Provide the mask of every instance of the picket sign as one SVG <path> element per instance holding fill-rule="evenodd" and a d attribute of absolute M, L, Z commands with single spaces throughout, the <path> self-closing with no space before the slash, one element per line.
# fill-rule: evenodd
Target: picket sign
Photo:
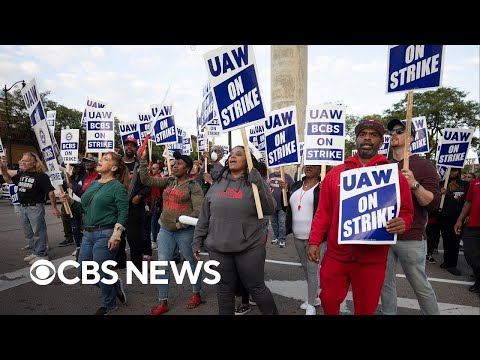
<path fill-rule="evenodd" d="M 245 150 L 246 159 L 247 159 L 248 170 L 251 171 L 253 167 L 253 162 L 252 162 L 248 140 L 246 132 L 245 127 L 240 128 L 240 129 L 243 141 L 243 145 Z M 263 211 L 261 205 L 258 188 L 257 185 L 252 183 L 252 189 L 254 197 L 256 207 L 257 211 L 258 219 L 263 219 Z"/>

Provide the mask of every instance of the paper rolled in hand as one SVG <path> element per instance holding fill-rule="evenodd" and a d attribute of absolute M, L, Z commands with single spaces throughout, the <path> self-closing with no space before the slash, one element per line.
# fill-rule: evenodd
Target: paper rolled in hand
<path fill-rule="evenodd" d="M 179 217 L 179 221 L 183 224 L 194 226 L 196 226 L 198 219 L 196 218 L 184 215 L 182 215 Z"/>

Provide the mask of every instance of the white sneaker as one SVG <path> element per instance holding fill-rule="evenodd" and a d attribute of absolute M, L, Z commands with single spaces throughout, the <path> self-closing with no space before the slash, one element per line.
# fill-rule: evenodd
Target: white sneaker
<path fill-rule="evenodd" d="M 306 310 L 309 304 L 308 305 L 308 300 L 306 301 L 300 305 L 300 308 L 304 310 Z M 313 307 L 321 305 L 320 304 L 320 299 L 317 297 L 314 302 L 314 303 Z"/>
<path fill-rule="evenodd" d="M 74 250 L 72 254 L 71 255 L 71 256 L 76 257 L 78 252 L 79 252 L 80 248 L 81 247 L 77 247 L 75 251 Z"/>
<path fill-rule="evenodd" d="M 29 265 L 33 265 L 36 261 L 41 260 L 49 260 L 49 257 L 47 256 L 36 256 L 36 257 L 32 259 L 29 263 Z"/>
<path fill-rule="evenodd" d="M 33 248 L 29 247 L 31 246 L 27 244 L 27 245 L 21 248 L 21 250 L 30 250 Z"/>
<path fill-rule="evenodd" d="M 311 305 L 307 305 L 307 306 L 306 310 L 305 315 L 316 315 L 316 309 L 315 307 Z"/>
<path fill-rule="evenodd" d="M 158 248 L 157 243 L 152 241 L 151 244 L 151 246 L 152 250 L 156 250 Z"/>
<path fill-rule="evenodd" d="M 278 239 L 273 239 L 272 241 L 271 239 L 271 244 L 277 244 L 278 243 Z"/>
<path fill-rule="evenodd" d="M 31 255 L 27 256 L 23 259 L 24 261 L 29 262 L 35 258 L 38 257 L 32 253 Z"/>

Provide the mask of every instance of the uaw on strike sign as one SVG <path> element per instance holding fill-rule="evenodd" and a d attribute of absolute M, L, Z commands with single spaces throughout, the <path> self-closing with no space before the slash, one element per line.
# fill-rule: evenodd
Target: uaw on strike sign
<path fill-rule="evenodd" d="M 373 167 L 358 168 L 342 172 L 340 180 L 340 207 L 338 233 L 339 244 L 396 244 L 397 235 L 386 232 L 386 222 L 398 216 L 400 205 L 400 197 L 398 168 L 397 164 L 387 164 Z"/>
<path fill-rule="evenodd" d="M 214 110 L 218 108 L 218 114 L 220 118 L 220 123 L 223 132 L 231 131 L 237 129 L 250 125 L 255 122 L 262 122 L 265 117 L 264 108 L 257 76 L 255 60 L 252 46 L 244 45 L 241 46 L 235 45 L 225 46 L 209 52 L 204 55 L 205 62 L 207 69 L 209 80 L 213 90 L 214 100 Z"/>
<path fill-rule="evenodd" d="M 448 128 L 444 128 L 437 153 L 437 166 L 441 165 L 448 167 L 463 168 L 465 163 L 474 132 L 474 129 Z"/>

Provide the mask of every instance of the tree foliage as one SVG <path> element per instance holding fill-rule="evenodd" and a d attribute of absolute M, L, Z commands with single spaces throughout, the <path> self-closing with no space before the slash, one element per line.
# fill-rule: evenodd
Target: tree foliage
<path fill-rule="evenodd" d="M 469 101 L 465 100 L 467 93 L 454 88 L 440 88 L 434 91 L 429 91 L 414 93 L 413 100 L 412 117 L 422 116 L 426 117 L 431 153 L 426 155 L 428 159 L 433 152 L 435 156 L 438 142 L 441 137 L 441 130 L 444 128 L 478 128 L 480 121 L 480 103 L 475 101 Z M 392 109 L 385 110 L 383 119 L 387 122 L 393 118 L 406 119 L 407 95 L 405 98 L 393 105 Z M 478 150 L 480 145 L 478 137 L 472 140 L 472 148 Z"/>

